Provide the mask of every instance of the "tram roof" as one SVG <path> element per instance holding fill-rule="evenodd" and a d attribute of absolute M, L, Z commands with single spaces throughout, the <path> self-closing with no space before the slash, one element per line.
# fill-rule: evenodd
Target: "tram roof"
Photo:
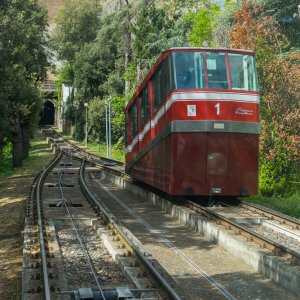
<path fill-rule="evenodd" d="M 176 51 L 207 51 L 220 52 L 235 52 L 248 54 L 247 53 L 254 55 L 254 51 L 253 50 L 249 50 L 232 48 L 219 48 L 201 47 L 172 47 L 163 52 L 163 53 L 167 52 Z"/>
<path fill-rule="evenodd" d="M 180 51 L 187 52 L 199 51 L 222 52 L 232 53 L 243 54 L 255 55 L 255 53 L 253 50 L 249 50 L 230 48 L 219 48 L 199 47 L 172 47 L 162 52 L 141 83 L 140 83 L 135 92 L 126 106 L 125 111 L 133 101 L 140 93 L 154 73 L 157 68 L 162 61 L 168 56 L 170 52 L 176 52 Z"/>

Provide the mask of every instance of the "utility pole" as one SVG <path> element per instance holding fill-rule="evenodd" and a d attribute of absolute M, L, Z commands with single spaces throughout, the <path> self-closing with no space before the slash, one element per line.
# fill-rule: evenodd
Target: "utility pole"
<path fill-rule="evenodd" d="M 112 149 L 111 142 L 111 97 L 107 98 L 109 99 L 108 102 L 108 113 L 109 123 L 108 121 L 109 127 L 109 158 L 113 157 L 112 156 L 112 151 L 111 147 Z"/>
<path fill-rule="evenodd" d="M 111 105 L 110 100 L 111 102 L 111 97 L 109 96 L 106 101 L 105 103 L 106 121 L 106 156 L 107 158 L 111 158 L 112 153 L 111 152 Z"/>
<path fill-rule="evenodd" d="M 105 109 L 106 125 L 106 156 L 108 159 L 109 155 L 108 144 L 109 143 L 108 140 L 109 142 L 108 135 L 108 102 L 106 99 L 105 104 Z"/>
<path fill-rule="evenodd" d="M 124 64 L 125 69 L 126 71 L 131 60 L 132 54 L 132 39 L 130 29 L 132 15 L 131 17 L 131 9 L 128 0 L 125 0 L 127 8 L 126 15 L 126 20 L 124 28 L 124 39 L 125 37 L 124 50 L 125 57 Z M 130 86 L 130 82 L 129 80 L 125 80 L 125 94 L 129 92 Z"/>
<path fill-rule="evenodd" d="M 86 118 L 85 130 L 86 128 L 85 133 L 85 146 L 87 146 L 88 142 L 88 103 L 86 102 L 85 101 L 84 106 L 86 110 L 86 117 L 85 120 Z"/>

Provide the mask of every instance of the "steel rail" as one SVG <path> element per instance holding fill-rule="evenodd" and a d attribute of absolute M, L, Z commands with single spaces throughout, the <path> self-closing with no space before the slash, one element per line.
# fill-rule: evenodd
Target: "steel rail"
<path fill-rule="evenodd" d="M 104 215 L 108 221 L 117 231 L 131 248 L 134 252 L 144 264 L 152 275 L 158 282 L 160 285 L 166 292 L 171 299 L 176 300 L 183 300 L 176 292 L 172 287 L 162 276 L 155 268 L 151 263 L 138 248 L 129 238 L 118 223 L 116 219 L 109 213 L 107 211 L 105 207 L 96 201 L 94 196 L 89 189 L 85 181 L 84 171 L 85 167 L 85 160 L 82 162 L 83 166 L 80 170 L 80 183 L 82 187 L 86 194 L 90 199 L 98 208 Z"/>
<path fill-rule="evenodd" d="M 224 288 L 216 281 L 210 276 L 200 267 L 177 247 L 176 247 L 174 243 L 159 233 L 159 231 L 152 227 L 153 226 L 143 219 L 129 207 L 119 198 L 111 192 L 103 185 L 99 182 L 97 182 L 109 195 L 113 199 L 126 210 L 130 214 L 137 220 L 142 224 L 154 235 L 160 240 L 164 242 L 170 249 L 180 256 L 182 260 L 198 272 L 202 276 L 216 289 L 226 298 L 232 300 L 236 300 L 236 298 L 228 291 Z"/>
<path fill-rule="evenodd" d="M 37 188 L 38 182 L 43 173 L 57 158 L 59 155 L 59 153 L 56 148 L 55 155 L 55 157 L 37 174 L 36 175 L 32 183 L 29 191 L 27 200 L 25 224 L 24 228 L 26 229 L 29 224 L 29 222 L 31 226 L 32 224 L 37 225 L 36 222 L 35 217 L 35 213 L 37 210 L 35 201 L 37 196 Z M 23 271 L 22 280 L 22 289 L 23 293 L 25 291 L 28 284 L 26 280 L 26 271 Z M 23 255 L 23 269 L 24 267 L 24 253 Z M 29 244 L 24 244 L 26 249 L 26 245 L 29 246 L 27 245 Z"/>
<path fill-rule="evenodd" d="M 277 254 L 284 253 L 288 254 L 295 258 L 298 264 L 300 261 L 300 253 L 266 237 L 263 236 L 244 227 L 233 221 L 228 219 L 220 214 L 211 210 L 211 209 L 204 207 L 189 200 L 186 200 L 187 206 L 196 211 L 204 213 L 208 217 L 215 220 L 217 224 L 223 225 L 226 229 L 233 230 L 238 234 L 244 236 L 248 240 L 255 242 L 263 248 L 265 248 Z"/>
<path fill-rule="evenodd" d="M 65 139 L 62 135 L 58 133 L 53 129 L 51 129 L 53 133 L 54 133 L 59 137 L 64 140 L 64 142 L 70 145 L 76 149 L 83 153 L 87 156 L 86 160 L 93 162 L 90 158 L 89 160 L 88 157 L 92 158 L 92 160 L 100 161 L 100 164 L 102 160 L 102 163 L 108 162 L 119 166 L 124 166 L 124 163 L 119 161 L 104 157 L 93 154 L 81 148 L 74 143 L 70 141 Z"/>
<path fill-rule="evenodd" d="M 48 270 L 46 256 L 43 227 L 42 213 L 41 202 L 41 195 L 43 182 L 45 178 L 47 175 L 55 165 L 61 158 L 63 154 L 60 151 L 60 154 L 56 157 L 54 161 L 53 161 L 45 168 L 38 181 L 37 186 L 36 200 L 37 204 L 38 221 L 39 237 L 40 246 L 41 262 L 43 274 L 44 291 L 44 295 L 46 300 L 50 300 L 51 298 L 50 289 L 49 285 Z"/>
<path fill-rule="evenodd" d="M 282 224 L 285 224 L 292 227 L 294 229 L 300 230 L 300 220 L 297 219 L 283 214 L 257 204 L 250 203 L 243 201 L 242 200 L 241 204 L 244 208 L 262 215 L 273 220 L 277 221 Z"/>
<path fill-rule="evenodd" d="M 104 294 L 104 292 L 97 277 L 96 273 L 94 269 L 91 257 L 88 250 L 81 237 L 79 231 L 72 214 L 69 208 L 70 203 L 67 200 L 64 195 L 62 187 L 63 182 L 62 181 L 63 171 L 61 171 L 59 175 L 60 175 L 59 180 L 59 186 L 63 202 L 69 216 L 78 240 L 85 254 L 90 269 L 92 273 L 103 300 L 107 300 Z M 71 155 L 67 158 L 72 159 Z M 64 167 L 66 168 L 67 162 L 66 162 Z"/>
<path fill-rule="evenodd" d="M 218 224 L 222 224 L 224 226 L 228 229 L 234 230 L 238 234 L 244 236 L 248 240 L 255 242 L 263 248 L 265 248 L 277 254 L 284 253 L 291 255 L 299 264 L 300 262 L 300 254 L 296 251 L 278 243 L 267 238 L 259 234 L 245 228 L 235 222 L 227 219 L 221 215 L 197 204 L 191 201 L 187 200 L 187 202 L 194 210 L 204 212 L 211 218 L 215 219 Z M 125 175 L 122 172 L 111 169 L 101 165 L 99 165 L 103 168 L 123 176 Z M 100 208 L 98 203 L 94 200 L 92 195 L 90 196 L 96 204 L 100 209 L 103 213 L 105 211 L 104 207 Z M 285 216 L 285 221 L 286 223 L 295 221 L 293 218 L 289 218 Z M 283 215 L 279 213 L 273 214 L 273 211 L 271 216 L 282 217 Z M 264 212 L 267 214 L 272 210 L 264 209 Z M 95 161 L 86 160 L 92 163 L 97 165 Z M 254 208 L 256 206 L 260 209 L 259 205 L 255 205 L 251 204 Z M 297 224 L 300 224 L 300 221 L 296 220 L 296 225 Z M 82 151 L 80 148 L 76 146 L 78 148 Z M 247 203 L 248 207 L 250 205 Z M 88 153 L 84 151 L 83 152 Z"/>
<path fill-rule="evenodd" d="M 92 263 L 91 258 L 88 251 L 81 238 L 77 228 L 75 228 L 76 225 L 71 212 L 68 207 L 70 204 L 64 196 L 62 188 L 63 184 L 62 180 L 63 174 L 63 170 L 61 170 L 59 174 L 58 184 L 60 189 L 63 203 L 71 220 L 74 229 L 78 240 L 81 246 L 84 251 L 90 268 L 100 292 L 102 299 L 106 299 L 104 292 L 98 280 L 94 269 Z M 48 274 L 46 261 L 45 256 L 46 255 L 42 255 L 42 262 L 46 262 L 42 264 L 43 268 L 45 293 L 46 300 L 51 299 L 50 294 L 48 277 L 44 274 Z M 72 152 L 64 149 L 60 149 L 61 151 L 59 157 L 53 161 L 47 170 L 47 172 L 43 173 L 43 180 L 51 168 L 62 158 L 63 154 L 67 155 L 68 160 L 71 160 L 73 157 Z M 40 220 L 41 220 L 41 213 L 38 217 L 39 220 L 39 224 L 42 224 Z M 45 249 L 44 248 L 44 243 L 42 238 L 42 244 L 41 249 Z M 40 213 L 39 201 L 38 202 L 38 210 Z M 68 161 L 63 166 L 65 169 Z M 40 238 L 42 233 L 40 231 Z M 59 146 L 56 144 L 57 148 Z M 40 251 L 44 252 L 43 250 Z M 39 187 L 39 182 L 38 185 Z"/>

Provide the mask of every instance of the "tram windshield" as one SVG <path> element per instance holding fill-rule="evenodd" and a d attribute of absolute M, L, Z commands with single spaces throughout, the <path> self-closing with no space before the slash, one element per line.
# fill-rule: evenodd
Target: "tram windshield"
<path fill-rule="evenodd" d="M 186 89 L 201 88 L 205 88 L 205 84 L 206 84 L 204 68 L 203 56 L 201 52 L 174 52 L 173 54 L 175 74 L 175 85 L 177 89 Z"/>
<path fill-rule="evenodd" d="M 172 54 L 174 73 L 175 88 L 184 90 L 191 89 L 202 89 L 206 88 L 206 81 L 208 84 L 208 88 L 216 90 L 225 90 L 229 89 L 229 81 L 228 74 L 230 74 L 231 84 L 231 88 L 236 90 L 257 91 L 258 87 L 255 69 L 255 61 L 253 56 L 241 54 L 229 53 L 228 57 L 230 72 L 228 73 L 226 62 L 226 52 L 206 52 L 206 71 L 202 52 L 186 52 L 177 51 Z"/>
<path fill-rule="evenodd" d="M 229 60 L 230 72 L 231 79 L 232 89 L 255 91 L 257 90 L 257 82 L 255 68 L 255 64 L 253 56 L 239 54 L 229 53 L 228 56 Z"/>

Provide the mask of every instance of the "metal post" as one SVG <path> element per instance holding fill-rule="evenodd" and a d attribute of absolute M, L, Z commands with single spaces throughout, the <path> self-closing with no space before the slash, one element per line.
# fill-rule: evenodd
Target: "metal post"
<path fill-rule="evenodd" d="M 109 155 L 108 142 L 109 141 L 108 136 L 108 109 L 107 100 L 105 106 L 106 123 L 106 156 L 108 159 Z"/>
<path fill-rule="evenodd" d="M 85 128 L 86 126 L 85 131 L 85 146 L 87 146 L 88 142 L 88 103 L 84 103 L 84 107 L 86 108 L 86 121 Z"/>
<path fill-rule="evenodd" d="M 111 97 L 109 97 L 108 102 L 108 116 L 109 132 L 109 157 L 110 159 L 112 155 L 111 142 L 111 105 L 110 103 Z"/>

